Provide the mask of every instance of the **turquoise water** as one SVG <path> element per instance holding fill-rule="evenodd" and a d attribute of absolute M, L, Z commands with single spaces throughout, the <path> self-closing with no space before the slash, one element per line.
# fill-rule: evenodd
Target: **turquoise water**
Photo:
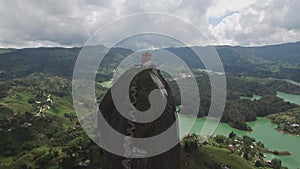
<path fill-rule="evenodd" d="M 270 154 L 266 154 L 268 159 L 278 158 L 282 160 L 283 165 L 289 168 L 293 169 L 300 168 L 300 137 L 293 135 L 279 132 L 275 130 L 276 124 L 271 123 L 268 118 L 258 118 L 257 121 L 247 123 L 252 127 L 253 131 L 251 132 L 238 130 L 231 127 L 225 123 L 220 123 L 216 130 L 215 129 L 214 134 L 219 135 L 217 134 L 228 136 L 231 131 L 233 131 L 240 136 L 247 135 L 254 138 L 258 141 L 264 142 L 265 147 L 271 150 L 284 151 L 288 151 L 292 153 L 292 156 L 277 156 Z M 194 127 L 192 128 L 191 133 L 195 133 L 198 134 L 202 133 L 203 125 L 205 121 L 205 118 L 198 118 L 195 123 Z M 180 125 L 180 130 L 181 132 L 184 125 L 191 122 L 191 119 L 187 117 L 181 116 L 179 117 Z"/>
<path fill-rule="evenodd" d="M 262 97 L 258 95 L 254 95 L 251 97 L 241 96 L 240 99 L 247 99 L 252 101 L 257 100 L 258 100 Z"/>
<path fill-rule="evenodd" d="M 291 94 L 283 92 L 277 91 L 277 97 L 284 99 L 286 102 L 289 102 L 300 105 L 300 95 Z"/>
<path fill-rule="evenodd" d="M 249 122 L 248 125 L 254 130 L 251 132 L 238 130 L 231 127 L 225 123 L 220 123 L 216 129 L 212 134 L 218 134 L 228 136 L 231 131 L 233 131 L 240 136 L 247 135 L 254 138 L 258 141 L 264 142 L 265 147 L 271 150 L 284 151 L 288 151 L 293 154 L 290 156 L 276 156 L 272 154 L 266 154 L 266 158 L 270 160 L 274 158 L 279 158 L 282 162 L 283 165 L 291 169 L 295 169 L 300 168 L 300 137 L 287 133 L 278 132 L 278 131 L 274 129 L 278 126 L 270 122 L 270 120 L 266 118 L 259 118 L 254 122 Z M 277 97 L 284 99 L 285 101 L 300 105 L 300 95 L 291 94 L 279 91 L 277 91 Z M 206 133 L 211 133 L 209 132 L 202 131 L 206 118 L 198 118 L 195 123 L 193 127 L 189 132 L 199 134 Z M 188 130 L 183 126 L 187 126 L 192 123 L 193 119 L 180 115 L 179 117 L 180 129 L 180 133 L 183 133 L 184 130 Z M 256 99 L 260 99 L 260 96 L 256 95 L 252 97 L 241 97 L 241 99 L 248 99 L 252 100 Z"/>
<path fill-rule="evenodd" d="M 300 83 L 298 82 L 287 79 L 282 79 L 285 81 L 291 83 L 295 85 L 300 86 Z"/>
<path fill-rule="evenodd" d="M 300 137 L 291 134 L 279 132 L 274 129 L 278 126 L 270 122 L 270 120 L 266 118 L 259 118 L 254 122 L 249 122 L 248 125 L 254 130 L 251 132 L 238 130 L 231 127 L 225 123 L 220 123 L 216 129 L 212 134 L 218 134 L 228 136 L 231 131 L 233 131 L 240 136 L 247 135 L 254 138 L 258 141 L 264 142 L 265 147 L 271 150 L 284 151 L 289 151 L 293 156 L 276 156 L 272 154 L 266 154 L 267 159 L 279 158 L 282 162 L 283 165 L 291 169 L 295 169 L 300 168 Z M 300 95 L 296 95 L 290 94 L 283 92 L 278 91 L 276 96 L 282 98 L 286 101 L 300 105 Z M 204 132 L 202 131 L 206 118 L 198 118 L 190 132 L 198 134 L 205 133 L 209 133 L 211 132 Z M 182 115 L 179 115 L 180 134 L 185 130 L 188 130 L 183 126 L 187 126 L 192 123 L 193 119 L 187 117 Z"/>

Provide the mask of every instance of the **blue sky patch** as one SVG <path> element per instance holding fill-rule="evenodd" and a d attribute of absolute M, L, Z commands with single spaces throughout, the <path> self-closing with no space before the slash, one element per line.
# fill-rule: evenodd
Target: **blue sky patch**
<path fill-rule="evenodd" d="M 222 23 L 222 20 L 229 16 L 230 16 L 236 13 L 239 13 L 239 11 L 227 11 L 226 14 L 222 15 L 224 16 L 218 17 L 212 17 L 210 16 L 208 20 L 210 25 L 214 26 L 213 27 L 217 26 L 221 21 Z"/>

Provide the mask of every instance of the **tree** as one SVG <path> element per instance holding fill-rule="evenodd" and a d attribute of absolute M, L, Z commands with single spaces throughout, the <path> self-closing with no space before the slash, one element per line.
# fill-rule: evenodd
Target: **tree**
<path fill-rule="evenodd" d="M 250 160 L 250 158 L 251 148 L 249 146 L 245 146 L 244 151 L 244 157 L 243 155 L 244 159 L 249 160 Z"/>
<path fill-rule="evenodd" d="M 229 138 L 235 138 L 236 136 L 236 135 L 233 131 L 229 134 Z"/>
<path fill-rule="evenodd" d="M 19 169 L 28 169 L 27 165 L 26 164 L 22 164 Z"/>
<path fill-rule="evenodd" d="M 221 135 L 217 135 L 215 138 L 216 142 L 219 143 L 219 144 L 224 143 L 227 138 L 225 136 Z"/>
<path fill-rule="evenodd" d="M 255 165 L 255 167 L 262 167 L 263 165 L 263 164 L 260 160 L 256 160 Z"/>
<path fill-rule="evenodd" d="M 255 142 L 255 139 L 250 137 L 246 135 L 243 136 L 243 143 L 244 141 L 245 145 L 250 146 L 252 142 Z"/>
<path fill-rule="evenodd" d="M 184 144 L 184 148 L 185 152 L 192 152 L 196 150 L 197 150 L 198 146 L 197 145 L 197 141 L 192 139 L 187 139 L 189 140 L 186 140 Z"/>
<path fill-rule="evenodd" d="M 65 169 L 66 168 L 75 168 L 76 164 L 76 159 L 74 157 L 70 156 L 71 157 L 64 158 L 61 164 L 61 167 Z"/>
<path fill-rule="evenodd" d="M 274 169 L 280 169 L 281 167 L 281 160 L 276 158 L 272 159 L 271 163 Z"/>

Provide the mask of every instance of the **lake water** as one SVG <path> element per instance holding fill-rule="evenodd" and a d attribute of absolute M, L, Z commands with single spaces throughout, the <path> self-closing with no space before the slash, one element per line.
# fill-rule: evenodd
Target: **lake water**
<path fill-rule="evenodd" d="M 220 123 L 216 130 L 215 129 L 214 134 L 218 134 L 228 136 L 231 131 L 233 131 L 240 136 L 247 135 L 254 138 L 258 141 L 264 142 L 265 147 L 271 150 L 284 151 L 289 151 L 293 156 L 276 156 L 272 154 L 266 154 L 267 159 L 279 158 L 282 162 L 283 165 L 291 169 L 295 169 L 300 168 L 300 137 L 291 134 L 279 132 L 274 129 L 278 126 L 275 124 L 271 123 L 269 119 L 265 118 L 259 118 L 254 122 L 249 122 L 248 125 L 254 130 L 251 132 L 238 130 L 231 127 L 225 123 Z M 277 92 L 277 96 L 287 101 L 300 105 L 300 95 L 294 95 L 282 92 Z M 202 134 L 202 129 L 206 118 L 198 118 L 195 123 L 192 129 L 191 128 L 191 133 Z M 179 118 L 180 132 L 182 132 L 184 128 L 188 124 L 193 120 L 180 114 Z"/>
<path fill-rule="evenodd" d="M 283 92 L 277 91 L 277 97 L 279 97 L 283 99 L 287 102 L 289 102 L 300 105 L 300 95 L 291 94 Z"/>
<path fill-rule="evenodd" d="M 300 86 L 300 82 L 297 82 L 292 80 L 286 79 L 282 79 L 274 78 L 270 77 L 270 79 L 273 79 L 283 81 L 288 82 L 295 85 Z"/>
<path fill-rule="evenodd" d="M 269 119 L 265 118 L 259 118 L 254 122 L 250 122 L 248 123 L 253 130 L 252 132 L 242 131 L 231 127 L 225 123 L 220 123 L 216 130 L 215 129 L 214 134 L 218 135 L 223 135 L 228 136 L 231 131 L 233 131 L 240 136 L 247 135 L 254 138 L 258 141 L 264 142 L 265 147 L 271 150 L 285 151 L 289 151 L 294 155 L 290 156 L 277 156 L 270 154 L 266 154 L 268 159 L 278 158 L 282 160 L 283 165 L 289 168 L 293 169 L 300 168 L 300 137 L 286 133 L 282 133 L 275 130 L 276 124 L 271 123 Z M 191 133 L 200 134 L 204 123 L 206 118 L 198 118 L 195 123 L 194 127 L 191 129 Z M 180 128 L 184 126 L 185 123 L 190 123 L 191 119 L 187 117 L 180 116 L 179 120 L 180 122 Z"/>
<path fill-rule="evenodd" d="M 285 81 L 291 83 L 295 85 L 300 86 L 300 83 L 298 82 L 287 79 L 282 79 Z"/>
<path fill-rule="evenodd" d="M 253 95 L 252 97 L 242 96 L 241 95 L 240 99 L 247 99 L 252 101 L 257 100 L 258 100 L 262 97 L 258 95 Z"/>

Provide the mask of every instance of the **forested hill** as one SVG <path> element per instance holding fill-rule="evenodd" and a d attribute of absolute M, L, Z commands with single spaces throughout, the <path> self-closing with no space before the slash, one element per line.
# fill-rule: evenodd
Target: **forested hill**
<path fill-rule="evenodd" d="M 226 73 L 248 75 L 262 77 L 272 77 L 276 78 L 289 79 L 300 82 L 300 42 L 292 43 L 259 47 L 218 46 L 215 47 L 223 63 Z M 62 75 L 65 76 L 71 76 L 76 59 L 81 49 L 82 48 L 28 48 L 26 49 L 1 49 L 0 58 L 0 78 L 22 77 L 35 72 L 44 72 Z M 176 48 L 167 48 L 166 50 L 170 51 L 182 58 L 190 67 L 197 68 L 204 68 L 199 60 L 190 48 L 182 47 Z M 133 50 L 119 48 L 115 48 L 110 51 L 105 59 L 103 64 L 114 62 L 117 63 L 124 59 L 128 55 L 133 53 Z M 201 51 L 204 47 L 192 47 L 192 49 L 199 50 Z"/>
<path fill-rule="evenodd" d="M 23 77 L 35 72 L 43 72 L 54 73 L 60 75 L 71 75 L 77 56 L 81 48 L 74 48 L 70 49 L 66 48 L 29 48 L 27 49 L 21 49 L 10 52 L 5 53 L 0 56 L 0 60 L 1 78 L 11 78 L 11 76 L 18 77 Z"/>
<path fill-rule="evenodd" d="M 229 46 L 216 46 L 215 48 L 219 55 L 225 69 L 226 73 L 248 75 L 262 77 L 270 77 L 294 80 L 300 82 L 300 41 L 295 43 L 290 43 L 277 45 L 273 45 L 258 47 L 251 47 Z M 192 67 L 199 68 L 204 68 L 201 62 L 193 52 L 190 48 L 183 47 L 179 48 L 168 48 L 167 50 L 172 52 L 181 57 L 185 61 Z M 192 47 L 192 49 L 200 52 L 206 49 L 202 47 Z"/>
<path fill-rule="evenodd" d="M 0 55 L 0 79 L 3 79 L 15 77 L 23 77 L 35 72 L 41 72 L 64 76 L 67 77 L 71 77 L 76 60 L 81 48 L 28 48 L 26 49 L 21 49 L 8 52 Z M 127 49 L 118 48 L 114 48 L 109 52 L 103 61 L 103 65 L 109 63 L 113 60 L 122 61 L 123 57 L 128 55 L 132 53 L 132 51 Z M 99 49 L 104 49 L 104 47 L 100 47 Z"/>
<path fill-rule="evenodd" d="M 6 169 L 35 168 L 81 168 L 89 166 L 99 169 L 103 153 L 87 136 L 80 126 L 72 104 L 71 78 L 76 60 L 81 48 L 29 48 L 27 49 L 0 49 L 0 152 L 0 168 Z M 216 47 L 223 62 L 226 71 L 227 91 L 227 98 L 224 113 L 221 120 L 238 129 L 245 130 L 251 129 L 246 122 L 256 120 L 256 117 L 299 110 L 299 106 L 285 101 L 275 95 L 277 91 L 285 92 L 299 95 L 300 87 L 289 82 L 272 78 L 262 78 L 257 76 L 284 78 L 299 80 L 299 60 L 290 63 L 289 58 L 298 58 L 297 49 L 292 48 L 300 48 L 299 43 L 282 45 L 250 48 L 240 47 L 220 46 Z M 254 163 L 252 159 L 258 157 L 250 155 L 255 151 L 263 159 L 263 146 L 251 149 L 250 144 L 255 141 L 246 137 L 240 138 L 233 137 L 228 139 L 221 136 L 209 140 L 208 145 L 202 145 L 198 147 L 199 140 L 192 135 L 182 142 L 181 150 L 182 156 L 181 163 L 183 169 L 200 168 L 218 168 L 226 164 L 232 168 L 244 167 L 242 168 L 253 168 Z M 199 66 L 197 58 L 189 48 L 167 48 L 177 54 L 192 67 L 199 88 L 200 100 L 199 117 L 207 116 L 210 106 L 210 82 L 206 71 L 198 70 Z M 113 48 L 104 59 L 101 68 L 97 73 L 95 88 L 97 101 L 101 101 L 110 87 L 113 70 L 124 58 L 134 52 L 128 49 Z M 162 73 L 172 91 L 175 106 L 181 106 L 181 97 L 177 82 Z M 236 139 L 243 140 L 248 145 L 242 145 L 241 151 L 233 153 L 226 148 Z M 262 160 L 263 166 L 270 166 Z M 199 50 L 204 47 L 192 47 Z M 273 47 L 277 52 L 269 51 Z M 189 78 L 189 76 L 183 77 L 178 78 Z M 244 158 L 240 158 L 242 153 Z"/>
<path fill-rule="evenodd" d="M 297 43 L 292 43 L 276 45 L 272 45 L 259 47 L 240 47 L 220 46 L 216 48 L 223 62 L 225 69 L 227 68 L 233 72 L 238 71 L 235 73 L 240 72 L 235 69 L 240 69 L 242 73 L 244 72 L 254 75 L 266 77 L 266 76 L 270 76 L 278 78 L 286 78 L 291 79 L 296 81 L 300 81 L 300 77 L 298 76 L 300 73 L 300 42 L 295 42 Z"/>

